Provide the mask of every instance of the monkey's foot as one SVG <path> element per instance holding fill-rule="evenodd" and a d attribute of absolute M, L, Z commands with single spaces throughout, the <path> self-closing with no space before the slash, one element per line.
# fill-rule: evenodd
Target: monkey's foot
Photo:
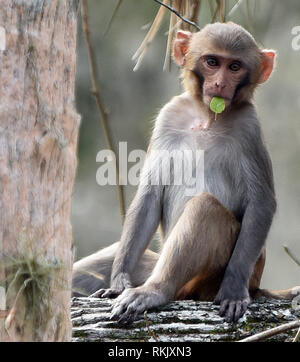
<path fill-rule="evenodd" d="M 110 288 L 106 289 L 100 289 L 91 295 L 90 296 L 90 297 L 99 298 L 115 298 L 121 294 L 126 288 L 131 288 L 132 286 L 129 275 L 126 273 L 119 273 L 114 279 L 112 285 L 114 285 Z"/>
<path fill-rule="evenodd" d="M 90 295 L 90 297 L 95 298 L 115 298 L 121 294 L 122 292 L 122 290 L 112 289 L 100 289 L 94 293 Z"/>
<path fill-rule="evenodd" d="M 137 316 L 150 308 L 156 307 L 160 305 L 166 304 L 169 300 L 166 296 L 161 290 L 154 288 L 150 286 L 141 286 L 141 287 L 126 289 L 114 302 L 110 319 L 116 320 L 121 324 L 131 324 L 137 317 Z"/>

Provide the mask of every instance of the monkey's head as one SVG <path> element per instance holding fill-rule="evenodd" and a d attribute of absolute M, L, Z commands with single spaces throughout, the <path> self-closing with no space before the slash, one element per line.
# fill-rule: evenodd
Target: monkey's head
<path fill-rule="evenodd" d="M 274 50 L 261 49 L 257 44 L 252 35 L 242 27 L 229 21 L 228 23 L 220 23 L 208 24 L 200 31 L 193 34 L 187 31 L 178 31 L 174 42 L 173 53 L 174 60 L 183 69 L 182 76 L 185 89 L 197 96 L 208 106 L 212 98 L 215 96 L 224 98 L 227 108 L 230 104 L 248 101 L 252 98 L 254 89 L 257 85 L 266 81 L 272 72 L 274 64 L 275 54 Z"/>

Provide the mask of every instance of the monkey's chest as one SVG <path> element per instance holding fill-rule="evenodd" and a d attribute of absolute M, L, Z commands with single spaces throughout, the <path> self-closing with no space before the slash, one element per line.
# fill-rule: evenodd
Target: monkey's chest
<path fill-rule="evenodd" d="M 238 151 L 234 152 L 234 149 L 229 150 L 220 148 L 221 149 L 207 150 L 204 153 L 204 191 L 212 194 L 228 209 L 238 216 L 241 212 L 246 194 L 246 185 L 242 168 L 239 162 Z"/>
<path fill-rule="evenodd" d="M 245 185 L 242 174 L 233 160 L 229 158 L 225 150 L 214 150 L 214 151 L 198 149 L 191 147 L 189 151 L 193 154 L 193 162 L 188 163 L 190 170 L 183 168 L 184 177 L 182 178 L 183 182 L 178 184 L 173 183 L 164 186 L 163 221 L 164 229 L 168 230 L 180 216 L 183 211 L 186 202 L 194 196 L 203 192 L 208 192 L 214 195 L 226 208 L 234 213 L 238 217 L 241 215 L 245 197 Z"/>

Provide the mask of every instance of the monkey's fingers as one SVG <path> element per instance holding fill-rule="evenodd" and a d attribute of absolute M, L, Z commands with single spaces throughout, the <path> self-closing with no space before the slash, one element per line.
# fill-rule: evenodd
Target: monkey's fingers
<path fill-rule="evenodd" d="M 99 298 L 103 295 L 106 290 L 107 289 L 100 289 L 98 290 L 89 296 L 90 297 L 95 298 Z"/>
<path fill-rule="evenodd" d="M 133 301 L 132 303 L 128 305 L 127 309 L 125 311 L 120 317 L 118 320 L 118 323 L 127 325 L 131 324 L 137 319 L 139 315 L 142 317 L 142 313 L 147 309 L 146 304 L 141 301 Z"/>
<path fill-rule="evenodd" d="M 224 317 L 226 322 L 230 323 L 235 322 L 243 316 L 246 311 L 248 304 L 248 300 L 243 300 L 235 301 L 223 300 L 225 301 L 221 302 L 219 314 Z"/>
<path fill-rule="evenodd" d="M 236 303 L 235 301 L 231 301 L 230 303 L 229 301 L 229 304 L 225 314 L 225 319 L 227 323 L 230 323 L 234 321 L 234 319 L 236 308 Z"/>
<path fill-rule="evenodd" d="M 229 307 L 226 312 L 225 319 L 228 323 L 236 322 L 242 317 L 245 312 L 246 308 L 245 307 L 244 301 L 232 301 L 231 303 L 230 301 Z"/>
<path fill-rule="evenodd" d="M 90 297 L 99 298 L 115 298 L 121 294 L 121 292 L 120 290 L 112 289 L 101 289 L 90 295 Z"/>
<path fill-rule="evenodd" d="M 221 305 L 221 302 L 225 301 L 225 299 L 222 299 L 220 295 L 218 294 L 215 298 L 213 302 L 214 305 Z"/>
<path fill-rule="evenodd" d="M 111 316 L 111 319 L 116 320 L 121 324 L 127 325 L 132 324 L 134 320 L 136 320 L 137 316 L 143 312 L 146 308 L 144 301 L 144 297 L 133 292 L 129 290 L 125 292 L 120 296 L 115 301 Z"/>
<path fill-rule="evenodd" d="M 114 320 L 118 321 L 120 318 L 120 317 L 126 309 L 126 306 L 124 304 L 120 304 L 120 305 L 113 307 L 112 312 L 111 310 L 110 320 Z"/>
<path fill-rule="evenodd" d="M 110 319 L 113 320 L 119 320 L 121 316 L 127 309 L 131 301 L 131 297 L 130 296 L 124 297 L 124 293 L 123 293 L 115 300 L 112 307 Z"/>
<path fill-rule="evenodd" d="M 232 319 L 234 322 L 238 321 L 238 320 L 242 315 L 243 314 L 242 311 L 242 301 L 239 301 L 235 303 L 235 311 L 232 315 Z"/>
<path fill-rule="evenodd" d="M 245 312 L 247 308 L 247 302 L 243 301 L 239 301 L 235 303 L 235 312 L 232 316 L 232 320 L 235 322 L 239 320 L 238 319 L 242 317 Z"/>
<path fill-rule="evenodd" d="M 103 295 L 102 294 L 102 298 L 115 298 L 119 296 L 122 292 L 121 290 L 117 289 L 107 289 Z"/>
<path fill-rule="evenodd" d="M 227 300 L 225 300 L 221 302 L 216 301 L 215 303 L 218 304 L 220 304 L 219 315 L 223 317 L 225 315 L 227 308 L 229 304 L 229 300 L 225 299 Z"/>
<path fill-rule="evenodd" d="M 134 303 L 133 303 L 129 305 L 124 313 L 119 317 L 118 322 L 119 323 L 124 325 L 128 325 L 133 323 L 136 320 L 139 313 L 136 309 L 134 305 Z"/>
<path fill-rule="evenodd" d="M 239 301 L 238 304 L 239 305 L 236 309 L 234 320 L 235 321 L 236 321 L 243 316 L 247 309 L 247 307 L 249 303 L 249 301 L 247 300 L 242 300 L 244 301 Z"/>

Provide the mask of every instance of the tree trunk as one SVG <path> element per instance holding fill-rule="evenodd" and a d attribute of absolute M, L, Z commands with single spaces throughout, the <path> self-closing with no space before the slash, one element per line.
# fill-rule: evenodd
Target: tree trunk
<path fill-rule="evenodd" d="M 76 40 L 78 0 L 25 0 L 0 0 L 0 27 L 4 28 L 6 33 L 6 50 L 0 52 L 0 281 L 1 285 L 0 289 L 0 308 L 3 308 L 3 291 L 5 292 L 6 306 L 5 311 L 0 311 L 0 340 L 5 341 L 65 341 L 71 339 L 70 309 L 72 256 L 72 232 L 70 220 L 71 199 L 77 161 L 76 152 L 79 123 L 80 119 L 74 107 L 74 94 L 76 59 Z"/>
<path fill-rule="evenodd" d="M 183 301 L 172 302 L 165 306 L 148 312 L 146 317 L 142 315 L 130 326 L 123 327 L 116 322 L 109 319 L 111 306 L 113 300 L 109 299 L 83 298 L 73 298 L 72 306 L 73 336 L 73 341 L 84 342 L 90 341 L 113 342 L 137 342 L 141 341 L 162 342 L 182 342 L 235 341 L 241 340 L 252 335 L 292 321 L 297 321 L 300 316 L 300 311 L 298 307 L 294 308 L 289 301 L 266 300 L 262 298 L 250 304 L 247 312 L 237 323 L 231 324 L 226 323 L 223 318 L 218 315 L 218 307 L 209 302 Z M 268 341 L 292 341 L 298 329 L 293 329 L 276 335 L 268 339 Z"/>

